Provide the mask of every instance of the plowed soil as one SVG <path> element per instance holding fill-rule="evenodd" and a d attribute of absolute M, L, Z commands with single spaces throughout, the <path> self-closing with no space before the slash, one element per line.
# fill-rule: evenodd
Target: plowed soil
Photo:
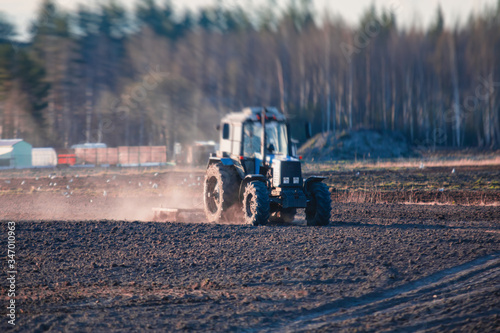
<path fill-rule="evenodd" d="M 0 202 L 2 241 L 2 276 L 7 272 L 7 221 L 16 221 L 17 309 L 16 327 L 9 325 L 3 309 L 0 321 L 0 330 L 44 332 L 48 331 L 129 332 L 146 331 L 321 331 L 463 331 L 492 332 L 500 328 L 500 208 L 495 202 L 498 192 L 491 183 L 499 170 L 497 166 L 480 170 L 457 170 L 453 175 L 481 173 L 486 185 L 476 189 L 464 179 L 457 191 L 478 191 L 492 198 L 490 202 L 475 202 L 462 205 L 450 201 L 422 200 L 412 205 L 405 197 L 398 200 L 381 200 L 381 195 L 367 194 L 378 200 L 349 200 L 349 195 L 339 196 L 338 191 L 364 190 L 384 178 L 396 182 L 384 190 L 396 197 L 401 188 L 398 184 L 408 181 L 405 172 L 424 174 L 415 183 L 439 184 L 450 170 L 400 170 L 400 176 L 394 176 L 392 171 L 353 171 L 351 185 L 341 185 L 341 173 L 327 173 L 329 185 L 334 185 L 331 225 L 324 227 L 306 227 L 302 211 L 291 225 L 246 226 L 237 220 L 219 224 L 206 224 L 203 217 L 178 216 L 176 220 L 153 222 L 152 206 L 199 208 L 202 172 L 146 172 L 126 174 L 118 171 L 47 171 L 0 174 Z M 4 309 L 8 303 L 6 278 L 2 278 L 0 300 Z M 375 178 L 365 187 L 356 185 L 356 177 Z M 367 193 L 378 192 L 373 186 Z"/>

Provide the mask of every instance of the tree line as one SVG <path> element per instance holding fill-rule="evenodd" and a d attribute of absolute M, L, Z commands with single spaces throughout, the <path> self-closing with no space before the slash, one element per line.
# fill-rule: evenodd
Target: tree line
<path fill-rule="evenodd" d="M 276 105 L 289 116 L 295 139 L 305 140 L 304 124 L 310 124 L 313 133 L 337 134 L 362 128 L 402 132 L 413 144 L 429 147 L 441 146 L 494 148 L 500 146 L 500 2 L 478 14 L 471 14 L 463 24 L 447 29 L 440 7 L 436 11 L 433 24 L 428 28 L 398 27 L 397 15 L 403 1 L 381 10 L 368 7 L 356 26 L 347 25 L 341 17 L 314 14 L 310 0 L 290 0 L 284 9 L 279 10 L 274 0 L 259 8 L 225 7 L 220 4 L 193 12 L 176 10 L 170 1 L 139 0 L 130 13 L 117 1 L 104 2 L 96 7 L 81 6 L 74 12 L 64 11 L 51 0 L 44 0 L 32 25 L 29 42 L 16 42 L 16 26 L 0 15 L 0 138 L 22 137 L 37 146 L 67 147 L 81 142 L 106 142 L 109 146 L 128 145 L 167 145 L 171 150 L 175 142 L 188 143 L 194 140 L 216 139 L 215 126 L 223 114 L 245 106 Z"/>

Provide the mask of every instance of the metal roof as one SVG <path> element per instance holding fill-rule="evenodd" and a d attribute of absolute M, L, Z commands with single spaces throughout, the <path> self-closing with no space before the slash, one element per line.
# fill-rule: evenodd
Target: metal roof
<path fill-rule="evenodd" d="M 71 146 L 71 149 L 82 148 L 107 148 L 107 145 L 104 143 L 86 143 L 82 144 L 76 144 Z"/>
<path fill-rule="evenodd" d="M 9 147 L 14 145 L 18 143 L 23 141 L 23 139 L 0 139 L 0 147 Z"/>
<path fill-rule="evenodd" d="M 222 120 L 224 122 L 237 122 L 241 123 L 249 120 L 252 121 L 257 121 L 260 119 L 260 115 L 262 111 L 263 107 L 247 107 L 238 112 L 232 112 L 226 115 Z M 266 107 L 266 116 L 275 120 L 280 121 L 286 121 L 285 116 L 274 107 Z"/>

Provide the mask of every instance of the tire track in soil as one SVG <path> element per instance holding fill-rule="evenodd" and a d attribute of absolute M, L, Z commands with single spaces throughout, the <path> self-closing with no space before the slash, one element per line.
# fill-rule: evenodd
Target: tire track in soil
<path fill-rule="evenodd" d="M 295 321 L 285 326 L 279 323 L 272 326 L 257 328 L 256 331 L 267 332 L 287 332 L 318 331 L 334 325 L 338 325 L 337 329 L 344 327 L 341 322 L 360 320 L 367 316 L 407 312 L 411 315 L 411 310 L 420 307 L 439 301 L 439 295 L 448 294 L 459 299 L 465 296 L 456 293 L 462 288 L 474 289 L 466 293 L 484 294 L 489 293 L 493 294 L 500 291 L 500 251 L 493 254 L 479 258 L 467 263 L 437 272 L 429 276 L 392 289 L 368 294 L 357 298 L 349 297 L 322 306 L 318 308 L 306 311 L 310 313 L 298 317 Z M 435 326 L 450 321 L 450 317 L 445 319 L 428 322 L 416 319 L 414 323 L 408 322 L 413 330 L 425 328 L 429 325 Z M 485 313 L 484 315 L 500 313 L 500 300 L 497 305 L 497 310 L 492 313 Z M 477 288 L 479 285 L 492 283 L 492 287 Z M 405 330 L 411 328 L 405 326 Z"/>

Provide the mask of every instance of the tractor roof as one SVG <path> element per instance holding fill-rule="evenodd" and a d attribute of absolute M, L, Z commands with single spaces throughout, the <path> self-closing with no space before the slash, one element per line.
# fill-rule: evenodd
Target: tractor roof
<path fill-rule="evenodd" d="M 237 112 L 232 112 L 226 115 L 222 120 L 222 122 L 242 123 L 248 121 L 259 121 L 263 108 L 264 107 L 247 107 Z M 286 121 L 285 116 L 274 107 L 266 107 L 266 114 L 267 118 L 272 119 L 278 121 Z"/>

